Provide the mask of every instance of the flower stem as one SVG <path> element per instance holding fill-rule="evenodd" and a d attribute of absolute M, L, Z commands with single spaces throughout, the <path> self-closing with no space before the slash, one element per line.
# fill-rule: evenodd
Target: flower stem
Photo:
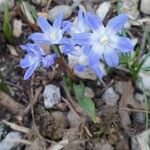
<path fill-rule="evenodd" d="M 71 70 L 66 62 L 66 61 L 61 53 L 59 49 L 56 45 L 52 45 L 52 47 L 53 51 L 57 54 L 58 58 L 57 59 L 57 63 L 61 65 L 59 66 L 63 66 L 64 69 L 69 78 L 74 81 L 77 81 L 77 78 L 73 71 Z"/>

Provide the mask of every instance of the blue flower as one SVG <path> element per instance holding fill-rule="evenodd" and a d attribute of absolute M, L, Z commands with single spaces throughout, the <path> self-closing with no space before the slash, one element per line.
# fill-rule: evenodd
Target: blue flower
<path fill-rule="evenodd" d="M 104 58 L 106 62 L 110 67 L 114 67 L 118 65 L 119 61 L 118 56 L 116 50 L 120 50 L 123 53 L 129 52 L 133 50 L 134 47 L 130 40 L 131 39 L 125 38 L 127 37 L 122 37 L 116 34 L 122 29 L 122 28 L 127 21 L 128 20 L 128 16 L 125 14 L 117 15 L 119 16 L 115 17 L 108 21 L 108 22 L 105 28 L 99 18 L 99 22 L 96 20 L 92 18 L 93 14 L 89 13 L 85 16 L 86 18 L 86 24 L 90 27 L 91 31 L 91 33 L 85 32 L 87 33 L 80 33 L 73 36 L 73 40 L 75 44 L 82 45 L 82 46 L 87 45 L 89 45 L 91 48 L 91 52 L 90 52 L 93 58 L 97 57 L 102 59 L 104 56 Z"/>
<path fill-rule="evenodd" d="M 79 33 L 82 33 L 90 31 L 90 29 L 88 25 L 89 24 L 87 20 L 87 14 L 89 13 L 85 14 L 80 10 L 78 11 L 78 15 L 73 22 L 68 21 L 64 21 L 63 24 L 63 26 L 67 28 L 68 33 L 72 36 Z M 99 22 L 99 18 L 97 16 L 93 15 L 88 19 L 94 19 L 96 23 L 97 21 L 97 23 Z"/>
<path fill-rule="evenodd" d="M 33 73 L 36 69 L 38 67 L 42 64 L 43 66 L 48 68 L 49 67 L 54 63 L 54 60 L 56 56 L 55 54 L 46 55 L 42 48 L 39 45 L 35 44 L 25 44 L 27 45 L 22 45 L 21 48 L 27 52 L 27 53 L 24 58 L 23 57 L 20 61 L 20 66 L 24 69 L 28 68 L 27 69 L 24 76 L 24 80 L 27 80 Z"/>
<path fill-rule="evenodd" d="M 31 34 L 28 38 L 39 44 L 45 44 L 50 45 L 55 44 L 59 44 L 63 37 L 63 33 L 65 32 L 65 28 L 61 29 L 62 21 L 62 15 L 58 15 L 53 24 L 53 26 L 51 26 L 45 18 L 40 16 L 41 17 L 38 17 L 37 23 L 39 27 L 40 27 L 43 32 L 43 33 L 38 32 L 36 33 Z"/>

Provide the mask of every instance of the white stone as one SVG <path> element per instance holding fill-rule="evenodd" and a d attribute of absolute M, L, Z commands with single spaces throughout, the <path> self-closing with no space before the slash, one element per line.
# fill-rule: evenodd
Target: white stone
<path fill-rule="evenodd" d="M 102 97 L 102 98 L 106 103 L 108 106 L 112 106 L 116 105 L 116 104 L 119 99 L 119 95 L 115 93 L 112 87 L 111 87 L 107 89 L 104 93 Z"/>
<path fill-rule="evenodd" d="M 141 150 L 150 150 L 149 141 L 150 141 L 149 137 L 150 139 L 150 129 L 146 129 L 148 130 L 144 130 L 143 132 L 132 137 L 131 142 L 131 149 L 134 150 L 140 149 Z"/>
<path fill-rule="evenodd" d="M 63 19 L 67 19 L 71 16 L 72 12 L 72 8 L 70 6 L 66 5 L 60 5 L 53 7 L 50 11 L 49 9 L 48 15 L 48 19 L 52 22 L 55 20 L 58 15 L 62 13 L 63 15 Z"/>
<path fill-rule="evenodd" d="M 148 14 L 149 16 L 150 12 L 150 0 L 141 0 L 140 9 L 141 12 L 145 14 Z"/>
<path fill-rule="evenodd" d="M 44 105 L 46 109 L 48 109 L 52 107 L 60 101 L 61 99 L 60 89 L 56 86 L 52 84 L 48 84 L 50 85 L 46 85 L 44 89 L 43 95 L 44 101 Z"/>
<path fill-rule="evenodd" d="M 67 115 L 67 119 L 70 126 L 71 127 L 77 127 L 80 123 L 80 118 L 76 115 L 78 114 L 76 114 L 71 111 L 69 111 Z"/>
<path fill-rule="evenodd" d="M 18 36 L 19 38 L 22 33 L 22 20 L 20 20 L 14 19 L 13 24 L 13 36 L 18 38 Z"/>
<path fill-rule="evenodd" d="M 139 0 L 121 0 L 119 3 L 119 9 L 120 13 L 127 13 L 129 17 L 129 19 L 134 20 L 136 20 L 137 19 L 139 15 L 138 6 Z"/>
<path fill-rule="evenodd" d="M 109 11 L 110 11 L 111 7 L 111 2 L 107 1 L 105 2 L 104 2 L 101 4 L 99 6 L 96 11 L 96 13 L 101 19 L 101 20 L 105 19 L 106 16 Z"/>
<path fill-rule="evenodd" d="M 95 95 L 92 89 L 88 87 L 85 87 L 84 95 L 89 98 L 94 98 L 95 96 Z"/>
<path fill-rule="evenodd" d="M 4 7 L 6 0 L 0 0 L 0 12 L 3 12 L 4 11 Z M 8 8 L 11 9 L 14 7 L 14 0 L 8 0 Z"/>
<path fill-rule="evenodd" d="M 3 139 L 0 143 L 0 150 L 11 150 L 20 144 L 16 141 L 21 140 L 22 136 L 21 133 L 13 131 L 9 133 L 8 133 L 4 140 Z"/>
<path fill-rule="evenodd" d="M 39 5 L 43 7 L 47 5 L 48 1 L 49 0 L 31 0 L 32 2 L 33 3 L 37 5 Z"/>
<path fill-rule="evenodd" d="M 143 69 L 147 67 L 150 67 L 150 57 L 148 57 L 145 62 L 144 62 L 142 67 L 139 73 L 139 75 L 141 79 L 141 80 L 139 80 L 136 82 L 137 87 L 142 90 L 143 90 L 143 87 L 144 85 L 145 91 L 146 90 L 150 90 L 150 71 L 144 71 Z M 142 60 L 144 59 L 146 55 L 143 55 Z M 143 86 L 142 86 L 142 84 L 143 81 L 143 85 Z M 142 82 L 141 83 L 141 81 L 142 79 Z"/>

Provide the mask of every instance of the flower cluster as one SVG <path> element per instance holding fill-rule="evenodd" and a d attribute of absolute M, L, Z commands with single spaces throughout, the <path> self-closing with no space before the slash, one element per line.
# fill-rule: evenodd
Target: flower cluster
<path fill-rule="evenodd" d="M 104 75 L 100 67 L 100 62 L 105 61 L 108 66 L 112 67 L 116 67 L 119 63 L 118 52 L 126 53 L 132 51 L 134 47 L 129 38 L 119 36 L 118 32 L 121 30 L 128 19 L 128 16 L 125 14 L 121 14 L 109 20 L 106 26 L 104 26 L 99 17 L 89 12 L 85 14 L 79 10 L 78 15 L 73 22 L 67 21 L 62 21 L 62 13 L 57 17 L 52 25 L 43 17 L 38 17 L 37 24 L 41 28 L 42 32 L 33 33 L 28 38 L 34 42 L 34 44 L 29 44 L 23 45 L 20 47 L 28 53 L 25 56 L 20 62 L 22 68 L 27 68 L 24 78 L 25 80 L 29 78 L 37 67 L 41 65 L 47 68 L 51 66 L 54 63 L 57 56 L 55 53 L 47 55 L 41 47 L 42 44 L 51 46 L 54 45 L 62 45 L 61 53 L 65 55 L 73 55 L 78 57 L 78 63 L 74 67 L 75 70 L 80 72 L 84 71 L 87 67 L 91 68 L 99 78 L 102 78 Z"/>

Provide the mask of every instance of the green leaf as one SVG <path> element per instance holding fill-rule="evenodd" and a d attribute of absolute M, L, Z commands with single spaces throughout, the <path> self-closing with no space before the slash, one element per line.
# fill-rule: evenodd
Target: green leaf
<path fill-rule="evenodd" d="M 75 96 L 79 104 L 84 110 L 87 114 L 87 115 L 91 117 L 94 122 L 96 123 L 96 116 L 95 105 L 91 99 L 85 96 L 84 97 L 84 92 L 85 88 L 83 84 L 84 83 L 80 83 L 79 85 L 74 84 L 73 86 L 74 90 Z"/>
<path fill-rule="evenodd" d="M 8 41 L 11 41 L 12 39 L 12 31 L 11 26 L 9 20 L 9 15 L 8 4 L 6 0 L 4 7 L 4 18 L 3 29 L 3 33 L 5 37 Z"/>
<path fill-rule="evenodd" d="M 37 13 L 34 7 L 27 2 L 23 1 L 21 1 L 20 4 L 21 9 L 23 13 L 27 19 L 30 23 L 34 24 L 37 17 Z"/>

